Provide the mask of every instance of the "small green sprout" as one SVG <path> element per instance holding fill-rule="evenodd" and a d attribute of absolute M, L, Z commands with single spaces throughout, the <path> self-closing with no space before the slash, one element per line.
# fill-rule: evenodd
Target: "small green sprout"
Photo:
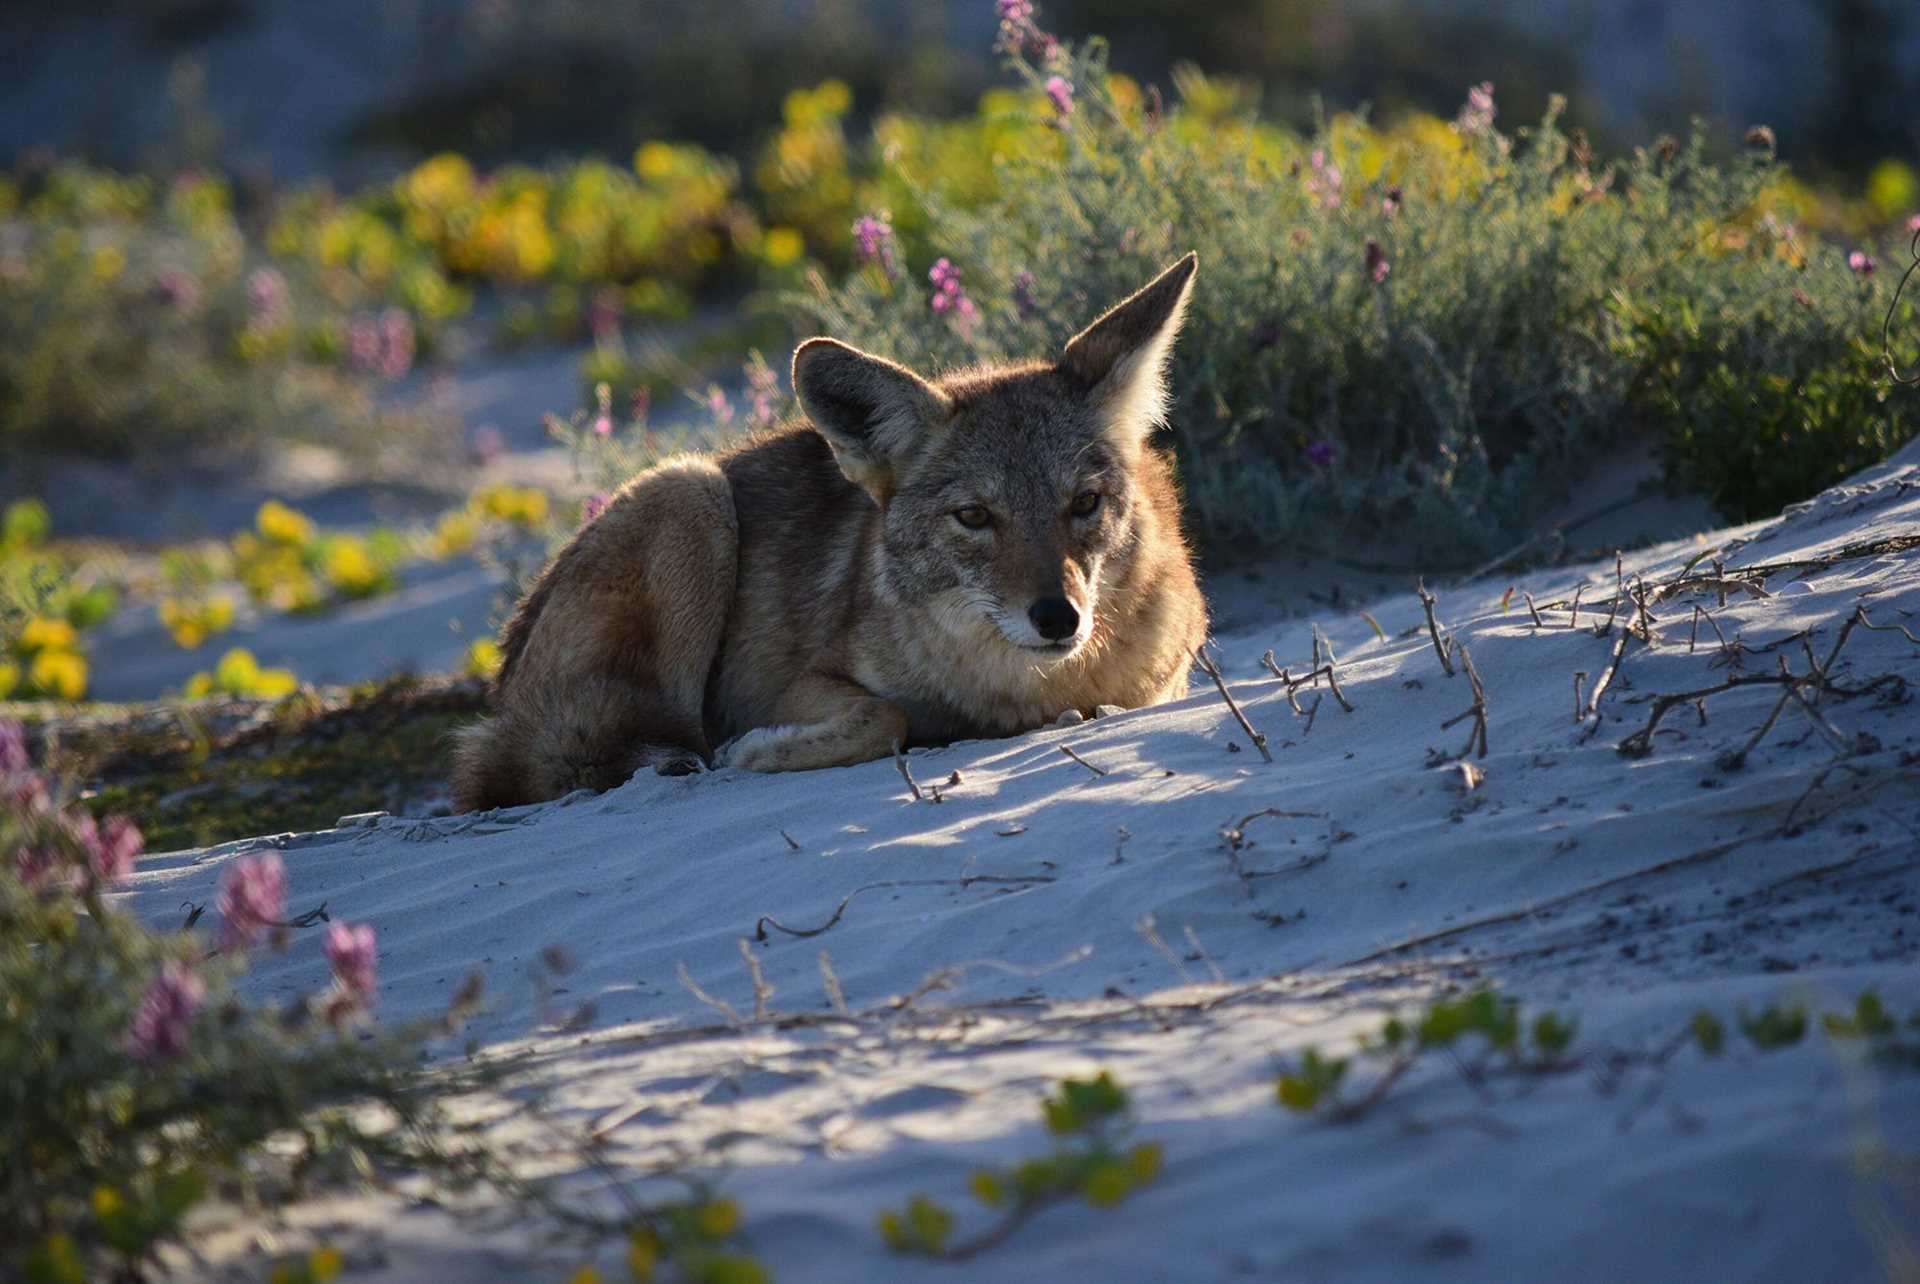
<path fill-rule="evenodd" d="M 1709 1057 L 1716 1057 L 1723 1051 L 1725 1038 L 1725 1026 L 1721 1019 L 1709 1010 L 1702 1007 L 1695 1013 L 1690 1022 L 1689 1031 L 1693 1040 L 1703 1054 Z"/>
<path fill-rule="evenodd" d="M 1739 1013 L 1737 1022 L 1740 1030 L 1755 1047 L 1762 1051 L 1771 1051 L 1797 1044 L 1804 1038 L 1808 1024 L 1806 1008 L 1798 1006 L 1782 1008 L 1772 1004 L 1750 1016 L 1743 1008 Z"/>
<path fill-rule="evenodd" d="M 969 1175 L 968 1190 L 984 1208 L 1002 1210 L 999 1222 L 966 1241 L 954 1242 L 955 1216 L 947 1207 L 923 1194 L 914 1196 L 904 1210 L 883 1210 L 877 1217 L 878 1234 L 890 1250 L 951 1261 L 964 1260 L 998 1242 L 1046 1207 L 1078 1197 L 1099 1208 L 1114 1207 L 1157 1178 L 1165 1158 L 1158 1143 L 1143 1143 L 1123 1149 L 1118 1142 L 1129 1123 L 1129 1096 L 1110 1074 L 1104 1072 L 1090 1079 L 1065 1079 L 1042 1103 L 1042 1117 L 1050 1133 L 1059 1140 L 1051 1153 L 1026 1159 L 1005 1170 L 980 1169 Z"/>

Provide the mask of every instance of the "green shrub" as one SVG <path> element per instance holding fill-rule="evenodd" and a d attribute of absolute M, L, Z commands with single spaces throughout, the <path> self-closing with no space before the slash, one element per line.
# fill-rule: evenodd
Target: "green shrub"
<path fill-rule="evenodd" d="M 994 190 L 982 203 L 950 198 L 937 175 L 892 174 L 926 219 L 929 250 L 961 270 L 974 310 L 935 310 L 924 258 L 870 263 L 835 287 L 822 280 L 787 301 L 805 323 L 927 369 L 1046 352 L 1189 248 L 1199 250 L 1203 269 L 1175 361 L 1171 440 L 1178 449 L 1195 533 L 1217 547 L 1319 546 L 1412 528 L 1429 557 L 1461 559 L 1515 537 L 1603 451 L 1634 430 L 1668 442 L 1671 476 L 1727 498 L 1743 487 L 1804 496 L 1842 463 L 1813 476 L 1798 460 L 1855 439 L 1860 458 L 1912 434 L 1913 414 L 1882 401 L 1858 344 L 1877 332 L 1887 286 L 1849 269 L 1844 253 L 1768 216 L 1788 190 L 1764 132 L 1731 157 L 1717 160 L 1703 133 L 1605 164 L 1557 122 L 1558 103 L 1537 126 L 1501 133 L 1490 86 L 1476 88 L 1454 123 L 1413 115 L 1387 132 L 1342 115 L 1303 138 L 1257 121 L 1250 96 L 1191 72 L 1178 77 L 1179 101 L 1165 110 L 1107 71 L 1102 43 L 1062 46 L 1018 21 L 1002 31 L 1026 97 L 1029 128 L 1001 151 Z M 1750 482 L 1725 469 L 1724 438 L 1775 440 L 1784 432 L 1794 445 Z M 1692 403 L 1699 395 L 1713 407 L 1704 429 Z M 1722 367 L 1760 392 L 1713 376 Z"/>
<path fill-rule="evenodd" d="M 410 368 L 427 335 L 400 311 L 369 312 L 370 297 L 347 281 L 331 296 L 297 273 L 291 276 L 251 255 L 222 183 L 186 174 L 161 187 L 148 180 L 68 164 L 24 176 L 17 186 L 18 210 L 0 214 L 0 458 L 23 452 L 137 457 L 176 464 L 200 458 L 246 459 L 271 443 L 302 439 L 361 449 L 392 448 L 403 421 L 377 414 L 363 380 L 347 373 L 393 377 Z"/>
<path fill-rule="evenodd" d="M 130 874 L 141 847 L 140 831 L 121 817 L 99 821 L 61 798 L 56 785 L 30 766 L 19 723 L 0 722 L 0 1143 L 10 1160 L 0 1171 L 0 1275 L 56 1280 L 139 1277 L 163 1245 L 180 1239 L 185 1216 L 205 1198 L 244 1191 L 265 1199 L 287 1194 L 298 1181 L 363 1171 L 375 1160 L 399 1159 L 455 1176 L 465 1161 L 440 1146 L 445 1127 L 433 1094 L 453 1081 L 421 1068 L 419 1052 L 425 1025 L 361 1038 L 360 1020 L 375 997 L 372 929 L 335 923 L 326 936 L 333 988 L 281 1010 L 251 1007 L 232 994 L 251 947 L 266 938 L 283 947 L 293 924 L 282 921 L 286 882 L 275 855 L 245 858 L 223 880 L 215 948 L 189 924 L 177 931 L 153 931 L 106 903 L 105 893 Z M 376 1101 L 391 1112 L 384 1127 L 351 1106 Z M 270 1160 L 264 1145 L 277 1136 L 299 1143 Z"/>

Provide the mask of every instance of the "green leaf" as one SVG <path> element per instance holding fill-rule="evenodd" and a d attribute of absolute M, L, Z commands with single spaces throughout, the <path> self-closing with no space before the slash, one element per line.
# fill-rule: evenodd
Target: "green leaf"
<path fill-rule="evenodd" d="M 1724 1023 L 1709 1010 L 1703 1008 L 1697 1011 L 1691 1020 L 1689 1028 L 1692 1036 L 1702 1053 L 1710 1057 L 1718 1056 L 1723 1051 L 1725 1032 Z"/>

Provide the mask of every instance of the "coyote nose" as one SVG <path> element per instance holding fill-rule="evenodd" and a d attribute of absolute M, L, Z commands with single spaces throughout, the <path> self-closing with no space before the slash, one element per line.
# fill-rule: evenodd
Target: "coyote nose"
<path fill-rule="evenodd" d="M 1070 637 L 1076 633 L 1080 617 L 1074 606 L 1064 598 L 1055 596 L 1037 599 L 1029 608 L 1029 618 L 1037 632 L 1048 641 L 1057 642 Z"/>

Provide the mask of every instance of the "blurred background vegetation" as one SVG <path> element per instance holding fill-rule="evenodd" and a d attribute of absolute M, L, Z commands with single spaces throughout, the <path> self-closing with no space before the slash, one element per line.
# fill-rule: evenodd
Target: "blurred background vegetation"
<path fill-rule="evenodd" d="M 1460 567 L 1524 537 L 1621 451 L 1651 460 L 1649 483 L 1706 499 L 1726 519 L 1760 518 L 1885 455 L 1920 429 L 1919 401 L 1886 382 L 1879 333 L 1920 217 L 1920 9 L 1901 0 L 1797 0 L 1739 12 L 1717 0 L 1223 0 L 1199 6 L 1168 0 L 743 0 L 723 7 L 593 0 L 22 0 L 0 11 L 0 39 L 20 73 L 0 80 L 0 503 L 13 503 L 0 553 L 0 697 L 70 698 L 89 689 L 91 645 L 121 603 L 189 654 L 168 690 L 252 698 L 298 681 L 287 652 L 230 655 L 235 638 L 393 593 L 477 560 L 524 572 L 631 470 L 675 447 L 716 445 L 785 414 L 784 356 L 798 332 L 824 329 L 929 367 L 1045 351 L 1188 247 L 1206 262 L 1189 336 L 1179 349 L 1173 426 L 1193 530 L 1212 558 L 1397 546 L 1393 532 L 1417 525 L 1426 556 Z M 1893 314 L 1894 359 L 1910 365 L 1916 338 L 1911 301 Z"/>

